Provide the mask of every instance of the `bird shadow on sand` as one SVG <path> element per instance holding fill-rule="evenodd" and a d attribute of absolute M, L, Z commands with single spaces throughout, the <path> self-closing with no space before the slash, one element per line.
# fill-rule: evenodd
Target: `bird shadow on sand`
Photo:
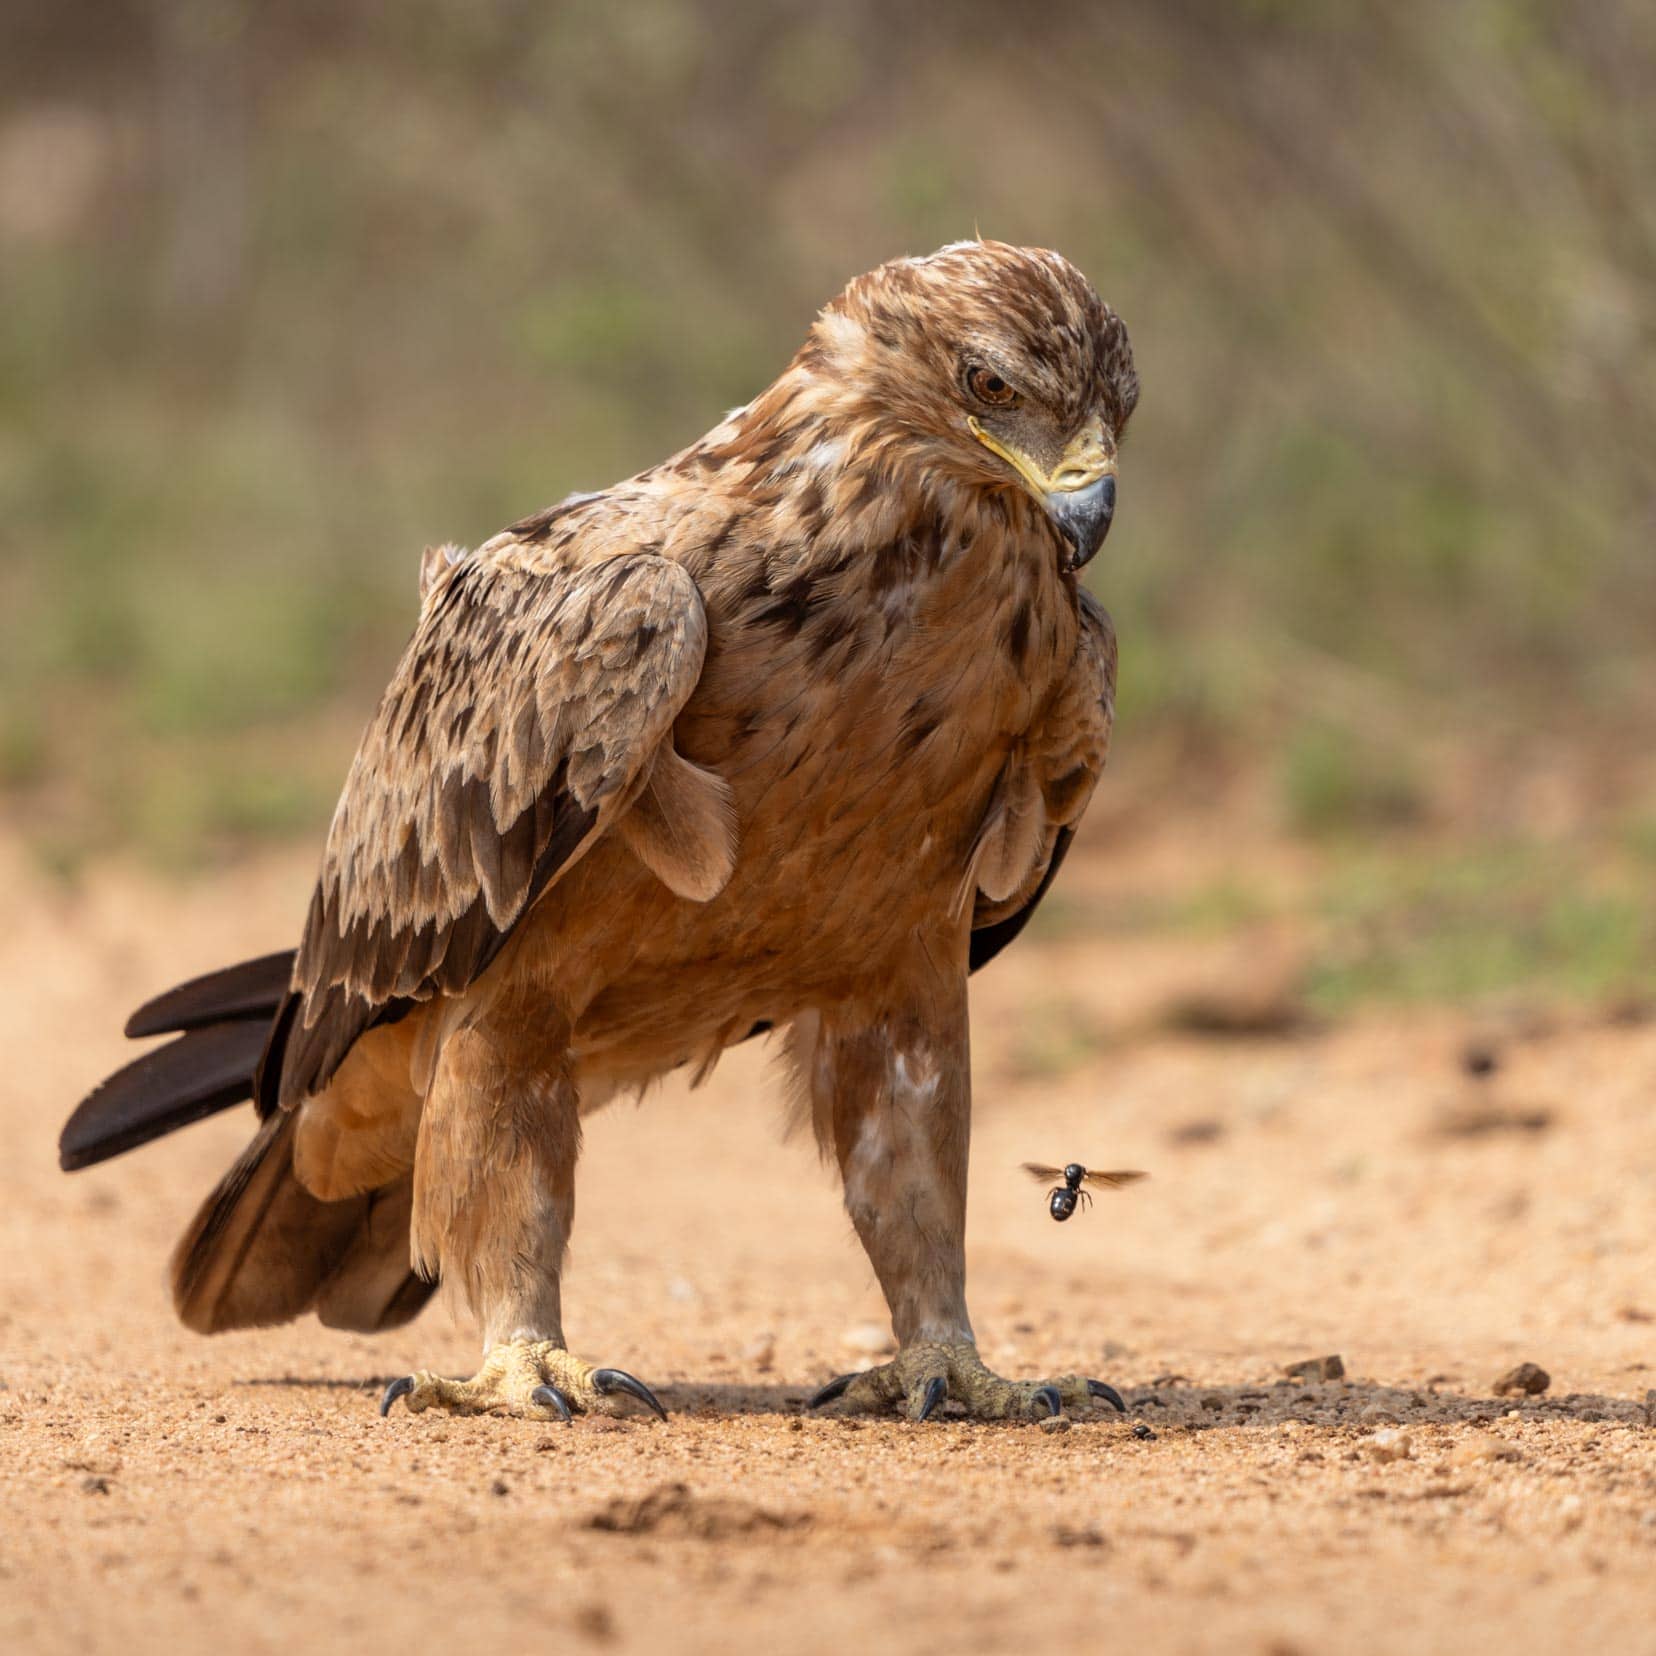
<path fill-rule="evenodd" d="M 1656 1425 L 1656 1409 L 1634 1398 L 1592 1393 L 1501 1397 L 1456 1389 L 1448 1380 L 1398 1387 L 1364 1379 L 1313 1382 L 1282 1380 L 1251 1384 L 1201 1385 L 1171 1374 L 1146 1385 L 1120 1387 L 1128 1411 L 1122 1417 L 1100 1404 L 1088 1416 L 1092 1421 L 1191 1432 L 1230 1428 L 1275 1429 L 1291 1423 L 1314 1428 L 1370 1431 L 1396 1425 L 1484 1426 L 1514 1413 L 1523 1419 Z M 822 1380 L 802 1383 L 676 1382 L 653 1387 L 670 1415 L 691 1418 L 798 1417 Z M 246 1377 L 235 1383 L 245 1387 L 351 1391 L 376 1400 L 394 1376 L 389 1374 L 352 1378 L 292 1375 Z M 946 1405 L 933 1420 L 974 1425 L 1025 1425 L 1029 1422 L 967 1423 Z M 847 1418 L 831 1406 L 808 1418 L 830 1420 Z"/>
<path fill-rule="evenodd" d="M 691 1416 L 794 1415 L 801 1413 L 817 1384 L 707 1384 L 683 1381 L 652 1386 L 669 1413 Z M 240 1377 L 234 1383 L 237 1387 L 354 1392 L 377 1399 L 398 1375 L 387 1373 L 354 1378 L 293 1374 Z"/>

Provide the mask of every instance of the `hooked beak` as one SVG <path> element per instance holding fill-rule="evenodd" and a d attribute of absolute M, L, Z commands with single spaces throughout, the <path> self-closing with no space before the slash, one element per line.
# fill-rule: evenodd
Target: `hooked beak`
<path fill-rule="evenodd" d="M 1106 473 L 1092 482 L 1072 491 L 1048 493 L 1044 502 L 1046 509 L 1072 549 L 1071 569 L 1080 569 L 1097 553 L 1107 535 L 1114 513 L 1116 494 L 1116 480 L 1113 473 Z"/>
<path fill-rule="evenodd" d="M 1104 444 L 1102 420 L 1095 414 L 1071 439 L 1053 472 L 1048 476 L 1032 459 L 994 437 L 973 416 L 967 421 L 974 436 L 1017 471 L 1068 544 L 1071 554 L 1065 568 L 1074 572 L 1089 562 L 1101 547 L 1113 519 L 1116 497 L 1115 460 Z"/>

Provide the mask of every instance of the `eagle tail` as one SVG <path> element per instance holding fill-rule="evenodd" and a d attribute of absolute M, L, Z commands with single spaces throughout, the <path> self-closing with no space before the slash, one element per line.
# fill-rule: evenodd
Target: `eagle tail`
<path fill-rule="evenodd" d="M 314 1309 L 326 1325 L 369 1333 L 406 1323 L 423 1307 L 437 1285 L 416 1275 L 409 1266 L 409 1223 L 413 1181 L 408 1174 L 382 1190 L 328 1203 L 302 1187 L 292 1165 L 295 1114 L 283 1111 L 267 1119 L 198 1212 L 174 1252 L 171 1269 L 175 1308 L 184 1325 L 201 1334 L 287 1322 Z"/>
<path fill-rule="evenodd" d="M 387 1187 L 339 1202 L 322 1202 L 301 1187 L 292 1167 L 293 1114 L 279 1111 L 268 1118 L 198 1212 L 172 1257 L 174 1301 L 184 1324 L 201 1333 L 284 1322 L 313 1309 L 327 1325 L 366 1333 L 397 1326 L 417 1315 L 437 1286 L 411 1272 L 409 1243 L 412 1179 L 407 1174 Z M 231 966 L 181 984 L 141 1006 L 125 1026 L 132 1037 L 171 1033 L 178 1036 L 107 1077 L 76 1109 L 60 1135 L 60 1164 L 66 1171 L 90 1166 L 255 1096 L 255 1080 L 279 1014 L 287 1007 L 294 952 L 286 951 Z"/>
<path fill-rule="evenodd" d="M 283 1001 L 290 985 L 296 951 L 289 949 L 232 965 L 182 983 L 140 1006 L 127 1020 L 124 1033 L 131 1038 L 187 1031 L 222 1022 L 252 1020 L 268 1023 Z"/>
<path fill-rule="evenodd" d="M 286 996 L 294 952 L 286 951 L 234 965 L 177 986 L 141 1006 L 127 1022 L 126 1033 L 133 1038 L 174 1032 L 178 1038 L 128 1064 L 100 1084 L 76 1109 L 60 1135 L 60 1165 L 67 1171 L 90 1166 L 253 1097 L 254 1080 L 270 1024 Z"/>

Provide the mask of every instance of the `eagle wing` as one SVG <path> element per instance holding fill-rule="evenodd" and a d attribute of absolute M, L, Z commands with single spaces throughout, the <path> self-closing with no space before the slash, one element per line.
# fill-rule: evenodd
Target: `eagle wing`
<path fill-rule="evenodd" d="M 975 972 L 1001 952 L 1022 931 L 1051 886 L 1104 767 L 1113 726 L 1117 652 L 1113 623 L 1101 604 L 1085 588 L 1079 589 L 1079 626 L 1074 656 L 1034 730 L 1006 767 L 975 846 L 970 868 L 974 894 L 969 968 Z"/>
<path fill-rule="evenodd" d="M 321 1088 L 366 1027 L 395 1020 L 421 999 L 463 992 L 486 970 L 529 907 L 643 793 L 656 811 L 690 815 L 715 845 L 695 895 L 708 896 L 728 875 L 733 846 L 725 785 L 672 753 L 671 726 L 699 679 L 707 641 L 706 613 L 694 580 L 682 566 L 656 555 L 623 553 L 575 567 L 548 567 L 547 555 L 513 540 L 488 545 L 444 571 L 354 760 L 331 827 L 287 1002 L 274 1025 L 258 1082 L 261 1109 L 293 1104 Z M 629 842 L 651 864 L 647 831 Z"/>

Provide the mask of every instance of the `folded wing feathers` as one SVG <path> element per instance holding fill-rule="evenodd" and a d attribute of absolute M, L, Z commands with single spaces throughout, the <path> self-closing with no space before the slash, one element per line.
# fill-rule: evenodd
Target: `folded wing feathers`
<path fill-rule="evenodd" d="M 732 789 L 721 776 L 688 762 L 666 742 L 658 750 L 650 777 L 629 810 L 618 820 L 617 831 L 642 863 L 676 894 L 692 901 L 708 901 L 722 890 L 734 870 L 737 845 L 737 821 Z"/>
<path fill-rule="evenodd" d="M 530 563 L 522 547 L 483 548 L 447 572 L 359 750 L 334 822 L 297 974 L 308 1028 L 322 1015 L 322 1002 L 344 992 L 372 1003 L 463 988 L 487 963 L 535 896 L 629 800 L 698 678 L 707 636 L 700 596 L 684 568 L 657 557 L 625 554 L 583 568 L 547 571 Z"/>
<path fill-rule="evenodd" d="M 1080 593 L 1080 626 L 1073 663 L 1028 739 L 1025 751 L 1010 758 L 975 841 L 956 907 L 971 899 L 975 918 L 970 969 L 977 970 L 1016 937 L 1047 890 L 1106 763 L 1113 721 L 1117 656 L 1114 629 L 1106 610 L 1083 588 Z"/>
<path fill-rule="evenodd" d="M 1113 724 L 1117 653 L 1115 633 L 1108 614 L 1084 588 L 1080 594 L 1080 627 L 1075 661 L 1058 704 L 1044 724 L 1049 739 L 1039 755 L 1037 771 L 1050 821 L 1073 825 L 1083 813 L 1107 760 Z"/>

